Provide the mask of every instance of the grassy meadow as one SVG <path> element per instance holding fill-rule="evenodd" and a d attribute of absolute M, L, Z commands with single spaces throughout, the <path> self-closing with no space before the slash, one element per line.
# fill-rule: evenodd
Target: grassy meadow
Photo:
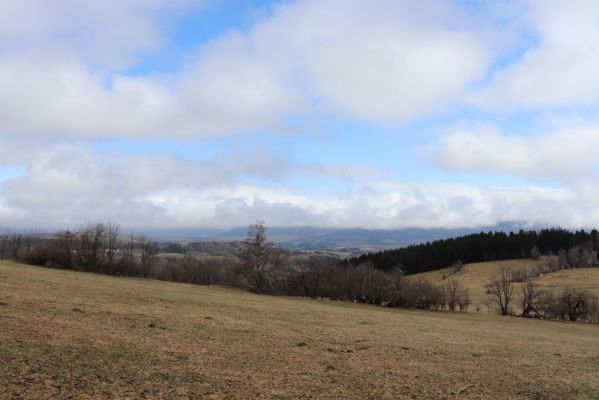
<path fill-rule="evenodd" d="M 465 264 L 461 270 L 457 273 L 450 275 L 450 268 L 448 268 L 405 276 L 409 280 L 417 280 L 421 279 L 429 281 L 435 284 L 442 284 L 447 279 L 452 279 L 457 281 L 468 289 L 472 304 L 472 308 L 483 304 L 488 297 L 486 294 L 485 284 L 495 276 L 499 274 L 503 267 L 513 272 L 526 270 L 528 268 L 536 266 L 543 262 L 529 259 L 518 259 L 516 260 L 509 260 L 482 262 Z"/>
<path fill-rule="evenodd" d="M 471 300 L 469 311 L 473 312 L 476 306 L 480 306 L 481 312 L 488 312 L 484 301 L 488 299 L 486 293 L 485 284 L 495 276 L 499 274 L 503 267 L 512 272 L 522 271 L 542 264 L 544 260 L 519 259 L 515 260 L 508 260 L 472 263 L 466 265 L 457 273 L 450 275 L 450 267 L 438 270 L 406 276 L 407 280 L 417 280 L 421 279 L 429 281 L 435 284 L 441 284 L 447 279 L 454 279 L 468 289 Z M 534 278 L 535 283 L 545 290 L 551 290 L 557 294 L 568 288 L 574 288 L 588 291 L 599 296 L 599 268 L 582 268 L 562 270 Z M 517 286 L 513 308 L 519 309 L 520 290 Z"/>
<path fill-rule="evenodd" d="M 254 295 L 240 290 L 197 286 L 48 269 L 0 262 L 0 399 L 254 399 L 599 399 L 599 326 L 464 313 L 412 311 L 330 301 Z"/>
<path fill-rule="evenodd" d="M 566 288 L 574 288 L 588 291 L 598 296 L 599 296 L 599 268 L 587 268 L 583 269 L 572 269 L 562 270 L 555 272 L 536 278 L 535 281 L 540 286 L 548 290 L 552 290 L 558 292 Z"/>

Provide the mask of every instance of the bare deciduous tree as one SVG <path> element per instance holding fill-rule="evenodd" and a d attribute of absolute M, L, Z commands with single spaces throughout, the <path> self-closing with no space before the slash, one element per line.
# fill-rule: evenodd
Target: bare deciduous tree
<path fill-rule="evenodd" d="M 468 290 L 459 282 L 454 279 L 449 279 L 443 286 L 442 288 L 444 296 L 444 302 L 447 306 L 450 311 L 456 311 L 457 307 L 461 311 L 465 311 L 470 304 L 470 300 Z"/>
<path fill-rule="evenodd" d="M 136 239 L 133 234 L 129 234 L 125 239 L 124 248 L 124 255 L 122 263 L 123 263 L 125 275 L 130 276 L 138 275 L 135 266 L 135 259 Z"/>
<path fill-rule="evenodd" d="M 73 243 L 76 235 L 67 228 L 66 230 L 57 232 L 55 236 L 57 241 L 57 246 L 59 250 L 62 254 L 62 261 L 61 263 L 63 267 L 70 268 L 72 265 L 72 257 Z"/>
<path fill-rule="evenodd" d="M 572 289 L 565 289 L 560 300 L 563 315 L 562 319 L 567 319 L 574 322 L 580 319 L 586 318 L 587 310 L 588 296 L 586 293 Z"/>
<path fill-rule="evenodd" d="M 9 239 L 7 234 L 0 236 L 0 259 L 5 259 L 7 255 L 8 247 L 8 243 Z"/>
<path fill-rule="evenodd" d="M 105 251 L 106 255 L 106 261 L 108 272 L 113 275 L 115 267 L 115 254 L 117 251 L 117 244 L 119 236 L 119 226 L 113 222 L 109 222 L 105 225 L 106 233 L 105 232 L 106 240 L 106 247 Z"/>
<path fill-rule="evenodd" d="M 460 295 L 461 285 L 456 281 L 450 278 L 443 287 L 444 292 L 447 306 L 450 311 L 455 311 L 458 304 L 458 299 Z"/>
<path fill-rule="evenodd" d="M 467 289 L 464 289 L 461 293 L 461 294 L 458 298 L 458 304 L 460 312 L 465 311 L 463 312 L 467 311 L 470 304 L 471 303 L 469 293 Z"/>
<path fill-rule="evenodd" d="M 150 273 L 152 265 L 153 260 L 153 256 L 157 253 L 157 250 L 155 244 L 142 236 L 138 240 L 140 244 L 141 256 L 141 275 L 144 277 L 148 277 Z"/>
<path fill-rule="evenodd" d="M 531 277 L 520 284 L 521 294 L 522 312 L 522 316 L 527 317 L 539 314 L 539 303 L 543 295 L 543 291 L 540 290 Z"/>
<path fill-rule="evenodd" d="M 78 255 L 80 267 L 93 272 L 100 272 L 99 269 L 101 262 L 103 248 L 106 229 L 105 223 L 91 223 L 84 226 L 79 233 L 79 244 Z"/>
<path fill-rule="evenodd" d="M 9 239 L 9 244 L 12 258 L 16 260 L 17 259 L 23 243 L 23 235 L 20 233 L 13 232 L 15 233 L 10 234 Z"/>
<path fill-rule="evenodd" d="M 392 269 L 389 273 L 390 290 L 389 303 L 393 303 L 399 298 L 401 289 L 401 285 L 405 272 L 401 265 L 397 265 L 396 267 Z"/>
<path fill-rule="evenodd" d="M 502 315 L 510 315 L 510 308 L 509 306 L 513 298 L 515 290 L 515 286 L 510 272 L 505 268 L 503 268 L 498 276 L 489 281 L 485 286 L 487 295 L 498 305 Z"/>
<path fill-rule="evenodd" d="M 282 262 L 281 258 L 274 249 L 272 243 L 268 242 L 265 231 L 266 229 L 262 221 L 249 226 L 247 237 L 244 243 L 245 248 L 238 266 L 237 271 L 247 282 L 251 290 L 257 293 L 262 293 L 266 291 L 271 287 L 273 275 L 276 269 Z"/>

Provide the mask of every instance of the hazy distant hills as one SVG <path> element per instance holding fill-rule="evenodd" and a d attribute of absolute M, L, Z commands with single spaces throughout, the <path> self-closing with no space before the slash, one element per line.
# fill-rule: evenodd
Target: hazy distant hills
<path fill-rule="evenodd" d="M 509 222 L 487 227 L 446 229 L 442 228 L 413 228 L 386 230 L 380 229 L 357 229 L 302 227 L 267 227 L 268 238 L 279 246 L 293 250 L 340 250 L 353 252 L 360 252 L 400 247 L 440 239 L 485 231 L 517 231 L 521 229 L 540 229 L 540 227 L 524 223 Z M 247 227 L 239 227 L 229 230 L 203 229 L 153 230 L 145 232 L 153 238 L 161 240 L 193 242 L 210 241 L 226 241 L 239 240 L 245 238 L 247 233 Z"/>
<path fill-rule="evenodd" d="M 518 222 L 506 222 L 495 225 L 472 228 L 456 228 L 452 229 L 438 228 L 373 229 L 345 228 L 293 227 L 267 227 L 267 237 L 279 247 L 291 250 L 308 250 L 340 252 L 349 255 L 355 255 L 366 252 L 402 247 L 412 244 L 424 243 L 430 241 L 485 231 L 511 231 L 541 229 L 541 226 Z M 190 228 L 184 229 L 146 229 L 136 230 L 132 233 L 143 234 L 154 240 L 187 243 L 204 243 L 213 242 L 210 246 L 214 247 L 219 242 L 239 241 L 245 238 L 247 234 L 247 227 L 238 227 L 231 229 Z M 4 228 L 0 227 L 0 232 L 41 233 L 42 229 L 26 229 Z M 123 232 L 129 233 L 129 229 L 123 228 Z"/>

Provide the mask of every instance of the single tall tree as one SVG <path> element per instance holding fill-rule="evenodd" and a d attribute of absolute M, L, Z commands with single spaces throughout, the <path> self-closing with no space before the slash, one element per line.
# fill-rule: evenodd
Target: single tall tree
<path fill-rule="evenodd" d="M 455 311 L 460 304 L 465 303 L 466 297 L 468 297 L 467 290 L 457 281 L 453 279 L 449 279 L 444 285 L 443 290 L 445 295 L 445 299 L 447 306 L 451 311 Z"/>
<path fill-rule="evenodd" d="M 540 300 L 543 295 L 543 291 L 539 289 L 533 280 L 533 278 L 529 276 L 525 281 L 520 284 L 521 293 L 522 311 L 522 316 L 527 317 L 539 314 L 539 306 Z"/>
<path fill-rule="evenodd" d="M 237 273 L 241 275 L 246 281 L 251 290 L 257 293 L 262 293 L 266 291 L 271 287 L 273 275 L 276 269 L 281 263 L 281 259 L 273 247 L 272 243 L 268 241 L 265 233 L 266 229 L 263 222 L 258 222 L 249 226 L 246 240 L 244 242 L 244 251 L 241 257 L 241 261 L 237 268 Z"/>
<path fill-rule="evenodd" d="M 499 307 L 502 315 L 507 315 L 511 312 L 509 306 L 515 294 L 515 285 L 511 273 L 505 268 L 503 268 L 498 276 L 494 278 L 486 284 L 486 292 Z"/>

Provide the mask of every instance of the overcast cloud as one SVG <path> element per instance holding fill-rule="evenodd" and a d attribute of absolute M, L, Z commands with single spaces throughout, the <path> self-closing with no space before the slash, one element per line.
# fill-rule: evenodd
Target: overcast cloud
<path fill-rule="evenodd" d="M 237 22 L 217 18 L 235 4 L 185 0 L 74 1 L 8 0 L 0 2 L 0 226 L 65 227 L 97 219 L 113 219 L 128 227 L 236 227 L 262 218 L 271 225 L 397 228 L 402 227 L 472 227 L 506 221 L 520 221 L 572 227 L 599 225 L 599 178 L 596 159 L 599 152 L 599 9 L 593 0 L 504 2 L 361 0 L 313 0 L 275 1 Z M 208 15 L 219 30 L 202 26 L 202 15 Z M 200 21 L 182 29 L 190 15 Z"/>

